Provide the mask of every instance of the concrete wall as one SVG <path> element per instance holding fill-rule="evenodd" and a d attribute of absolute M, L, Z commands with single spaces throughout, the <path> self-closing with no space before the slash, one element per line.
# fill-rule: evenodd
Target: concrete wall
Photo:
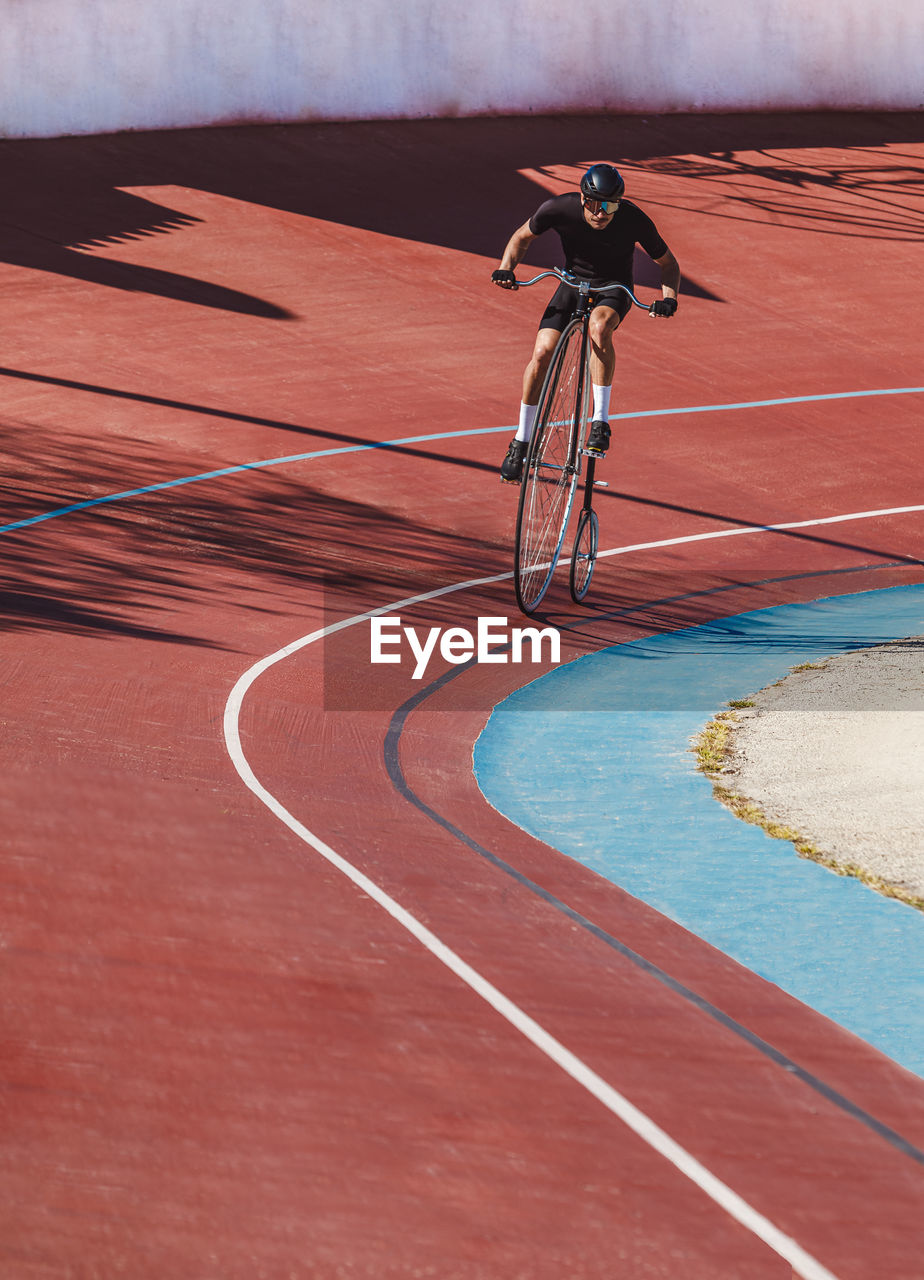
<path fill-rule="evenodd" d="M 633 111 L 749 110 L 803 108 L 917 108 L 924 103 L 924 3 L 920 0 L 461 0 L 110 0 L 0 0 L 0 135 L 39 136 L 234 122 L 600 110 Z"/>

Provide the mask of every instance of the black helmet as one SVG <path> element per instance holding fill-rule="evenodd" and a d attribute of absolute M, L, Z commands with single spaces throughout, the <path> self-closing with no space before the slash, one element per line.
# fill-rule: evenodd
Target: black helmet
<path fill-rule="evenodd" d="M 581 179 L 580 189 L 583 195 L 591 200 L 602 201 L 610 201 L 619 199 L 623 196 L 625 189 L 625 182 L 615 167 L 602 163 L 598 163 L 589 168 Z"/>

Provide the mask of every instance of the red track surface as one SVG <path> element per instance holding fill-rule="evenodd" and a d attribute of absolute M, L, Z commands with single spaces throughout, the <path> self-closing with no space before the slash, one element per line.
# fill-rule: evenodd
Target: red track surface
<path fill-rule="evenodd" d="M 0 1275 L 8 1278 L 438 1277 L 442 1280 L 779 1277 L 792 1269 L 540 1053 L 243 787 L 226 753 L 221 720 L 231 686 L 258 660 L 321 626 L 417 592 L 508 570 L 515 494 L 494 479 L 506 435 L 476 435 L 278 465 L 119 501 L 4 534 L 2 865 L 6 1116 L 0 1173 Z M 672 325 L 631 318 L 620 338 L 619 406 L 625 412 L 920 385 L 921 194 L 918 120 L 888 116 L 435 122 L 213 131 L 2 144 L 10 194 L 4 218 L 3 524 L 102 496 L 258 460 L 511 423 L 540 299 L 492 290 L 487 279 L 506 237 L 551 187 L 595 159 L 616 160 L 678 256 L 689 284 Z M 453 682 L 408 716 L 398 749 L 406 782 L 443 824 L 398 793 L 382 762 L 389 719 L 415 688 L 388 667 L 371 675 L 357 627 L 270 668 L 243 703 L 243 745 L 260 781 L 305 823 L 840 1280 L 920 1277 L 921 1164 L 474 852 L 453 826 L 919 1148 L 924 1147 L 924 1085 L 917 1078 L 599 878 L 513 828 L 483 802 L 471 777 L 470 748 L 491 707 L 524 676 L 513 667 L 486 668 Z M 629 420 L 615 439 L 599 508 L 606 547 L 919 503 L 921 396 L 903 396 Z M 773 603 L 910 580 L 909 570 L 881 567 L 920 553 L 924 519 L 909 515 L 670 547 L 600 562 L 590 611 L 572 610 L 560 585 L 548 601 L 569 655 L 661 629 Z M 471 624 L 478 613 L 514 613 L 509 582 L 409 610 L 406 621 Z M 654 604 L 734 582 L 733 591 Z"/>

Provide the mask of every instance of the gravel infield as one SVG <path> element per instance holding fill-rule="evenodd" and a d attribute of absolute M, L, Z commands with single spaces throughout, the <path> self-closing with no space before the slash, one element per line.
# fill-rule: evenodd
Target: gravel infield
<path fill-rule="evenodd" d="M 793 671 L 787 677 L 751 696 L 752 706 L 736 710 L 719 784 L 755 803 L 767 820 L 787 827 L 815 846 L 820 856 L 844 867 L 856 867 L 907 897 L 924 899 L 924 637 L 919 636 L 844 654 Z"/>

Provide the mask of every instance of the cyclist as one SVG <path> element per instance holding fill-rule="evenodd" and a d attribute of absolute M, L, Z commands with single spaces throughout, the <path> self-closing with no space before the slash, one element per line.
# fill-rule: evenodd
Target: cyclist
<path fill-rule="evenodd" d="M 680 267 L 651 219 L 636 205 L 624 198 L 625 184 L 617 169 L 601 162 L 590 167 L 582 177 L 579 190 L 548 199 L 512 236 L 491 281 L 505 289 L 518 289 L 513 270 L 522 260 L 531 242 L 547 230 L 557 231 L 563 247 L 566 270 L 593 285 L 617 282 L 633 288 L 633 254 L 638 243 L 661 268 L 662 297 L 651 306 L 650 315 L 669 318 L 675 314 L 680 283 Z M 519 483 L 545 373 L 559 337 L 573 313 L 576 291 L 562 283 L 551 299 L 541 319 L 533 353 L 524 373 L 518 430 L 501 465 L 501 478 L 506 482 Z M 619 292 L 594 303 L 590 321 L 593 416 L 587 444 L 588 452 L 604 457 L 610 441 L 608 414 L 615 367 L 613 335 L 631 305 L 625 294 Z"/>

